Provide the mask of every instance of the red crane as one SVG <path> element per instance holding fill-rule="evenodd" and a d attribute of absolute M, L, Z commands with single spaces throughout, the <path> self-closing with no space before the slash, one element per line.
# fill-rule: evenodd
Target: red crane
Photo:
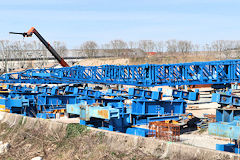
<path fill-rule="evenodd" d="M 69 67 L 69 66 L 65 61 L 54 49 L 40 34 L 33 26 L 28 32 L 21 33 L 13 32 L 8 32 L 11 34 L 20 34 L 24 36 L 22 37 L 32 37 L 33 34 L 35 34 L 38 38 L 44 45 L 49 51 L 57 60 L 63 67 Z"/>

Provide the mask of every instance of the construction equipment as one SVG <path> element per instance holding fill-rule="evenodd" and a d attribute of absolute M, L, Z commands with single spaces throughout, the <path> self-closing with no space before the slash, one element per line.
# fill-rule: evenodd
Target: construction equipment
<path fill-rule="evenodd" d="M 175 64 L 167 64 L 159 65 L 153 64 L 131 65 L 113 65 L 91 66 L 77 66 L 61 68 L 29 69 L 22 72 L 11 73 L 7 73 L 0 76 L 0 80 L 2 80 L 2 83 L 15 83 L 50 84 L 56 83 L 61 84 L 81 83 L 104 84 L 115 84 L 130 85 L 146 87 L 159 86 L 174 86 L 193 85 L 200 84 L 198 85 L 210 84 L 214 86 L 230 86 L 226 84 L 239 83 L 240 81 L 240 60 L 224 60 L 222 61 L 202 62 L 198 62 Z"/>
<path fill-rule="evenodd" d="M 19 34 L 24 36 L 22 37 L 32 37 L 33 34 L 35 34 L 38 38 L 44 45 L 49 51 L 56 59 L 62 66 L 63 67 L 69 67 L 69 66 L 65 61 L 54 49 L 41 35 L 33 26 L 28 32 L 21 33 L 15 32 L 8 32 L 11 34 Z"/>
<path fill-rule="evenodd" d="M 91 104 L 87 101 L 83 99 L 77 104 L 67 104 L 67 113 L 74 115 L 78 115 L 80 118 L 80 124 L 98 128 L 112 131 L 116 131 L 142 136 L 148 136 L 149 130 L 146 128 L 142 128 L 138 125 L 147 125 L 151 122 L 159 121 L 174 120 L 180 120 L 181 115 L 185 113 L 186 101 L 178 99 L 174 100 L 162 100 L 162 92 L 158 91 L 150 91 L 141 89 L 133 88 L 129 88 L 128 94 L 124 93 L 114 96 L 120 101 L 112 101 L 105 103 L 103 103 L 109 100 L 103 98 Z M 121 91 L 115 91 L 119 93 Z"/>
<path fill-rule="evenodd" d="M 28 116 L 35 117 L 36 113 L 36 106 L 35 108 L 36 103 L 35 98 L 38 93 L 34 92 L 34 89 L 24 86 L 16 85 L 18 86 L 8 85 L 6 88 L 7 91 L 2 92 L 1 90 L 0 93 L 0 106 L 2 106 L 2 111 L 19 114 L 26 116 Z"/>
<path fill-rule="evenodd" d="M 115 90 L 111 89 L 106 91 L 100 91 L 85 87 L 85 88 L 66 85 L 62 86 L 55 86 L 51 87 L 47 86 L 33 86 L 9 85 L 0 92 L 0 110 L 34 117 L 47 119 L 51 118 L 55 118 L 66 115 L 67 112 L 71 116 L 80 116 L 80 124 L 86 125 L 107 130 L 116 131 L 143 136 L 148 136 L 150 129 L 137 127 L 140 125 L 147 125 L 151 122 L 160 121 L 178 121 L 185 112 L 187 105 L 186 101 L 181 98 L 170 100 L 162 100 L 163 92 L 159 91 L 153 91 L 136 88 L 131 88 L 127 91 L 123 90 Z M 197 96 L 195 94 L 195 101 Z"/>

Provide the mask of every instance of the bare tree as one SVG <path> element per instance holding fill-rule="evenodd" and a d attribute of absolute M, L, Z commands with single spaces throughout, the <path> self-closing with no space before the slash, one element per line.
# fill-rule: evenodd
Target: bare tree
<path fill-rule="evenodd" d="M 181 40 L 177 42 L 177 51 L 184 54 L 189 53 L 192 51 L 192 45 L 191 41 L 189 41 Z"/>
<path fill-rule="evenodd" d="M 216 40 L 218 41 L 213 41 L 211 45 L 212 47 L 212 51 L 221 52 L 224 50 L 223 45 L 224 45 L 224 41 L 220 40 Z"/>
<path fill-rule="evenodd" d="M 225 57 L 224 58 L 228 59 L 231 55 L 232 51 L 236 48 L 235 45 L 235 41 L 226 40 L 224 41 L 223 42 L 223 53 Z"/>
<path fill-rule="evenodd" d="M 2 62 L 2 66 L 1 70 L 5 72 L 8 72 L 8 63 L 7 58 L 8 60 L 10 53 L 9 55 L 10 50 L 9 45 L 10 42 L 7 40 L 1 40 L 0 43 L 0 47 L 1 53 L 0 51 Z"/>
<path fill-rule="evenodd" d="M 67 48 L 64 42 L 56 41 L 53 42 L 53 47 L 61 57 L 65 57 L 66 56 Z"/>
<path fill-rule="evenodd" d="M 10 53 L 11 55 L 9 56 L 14 56 L 16 59 L 16 57 L 20 59 L 20 61 L 18 61 L 18 67 L 14 67 L 17 68 L 26 68 L 27 66 L 27 65 L 25 61 L 26 57 L 27 59 L 25 48 L 23 42 L 19 41 L 15 41 L 11 43 L 10 42 L 9 47 L 11 51 Z M 14 66 L 10 67 L 11 68 Z"/>
<path fill-rule="evenodd" d="M 145 52 L 154 52 L 156 48 L 156 44 L 151 40 L 140 40 L 139 43 L 139 48 L 143 50 Z"/>
<path fill-rule="evenodd" d="M 96 42 L 92 41 L 87 41 L 81 45 L 81 49 L 83 53 L 84 53 L 89 57 L 95 57 L 98 51 L 97 48 L 98 50 L 98 46 Z"/>
<path fill-rule="evenodd" d="M 198 44 L 194 44 L 192 47 L 192 52 L 196 57 L 200 51 L 200 45 Z"/>
<path fill-rule="evenodd" d="M 238 47 L 238 43 L 236 41 L 224 40 L 215 40 L 217 41 L 213 41 L 212 44 L 213 51 L 214 51 L 222 57 L 223 57 L 222 54 L 224 55 L 224 58 L 229 58 L 232 52 L 232 50 L 236 49 Z"/>
<path fill-rule="evenodd" d="M 48 52 L 49 52 L 46 48 L 42 43 L 37 41 L 33 41 L 31 44 L 31 48 L 28 48 L 33 52 L 32 55 L 34 57 L 37 59 L 37 62 L 34 63 L 34 66 L 38 68 L 41 68 L 45 66 L 46 64 L 46 59 L 48 56 Z"/>
<path fill-rule="evenodd" d="M 205 52 L 206 51 L 208 53 L 210 53 L 212 50 L 212 46 L 207 43 L 203 46 Z"/>
<path fill-rule="evenodd" d="M 127 49 L 128 49 L 128 47 L 127 43 L 122 40 L 113 40 L 111 41 L 110 42 L 110 47 L 115 55 L 118 57 L 121 55 L 121 56 L 125 54 Z"/>
<path fill-rule="evenodd" d="M 166 42 L 166 46 L 168 54 L 169 53 L 176 53 L 177 51 L 177 41 L 175 40 L 169 40 L 167 41 Z"/>
<path fill-rule="evenodd" d="M 240 58 L 239 57 L 240 53 L 240 41 L 238 40 L 235 41 L 235 45 L 236 57 Z"/>
<path fill-rule="evenodd" d="M 111 45 L 108 43 L 103 44 L 101 45 L 101 49 L 105 50 L 110 49 L 111 49 Z"/>
<path fill-rule="evenodd" d="M 165 44 L 164 41 L 159 41 L 155 42 L 156 47 L 155 45 L 155 47 L 157 52 L 161 53 L 165 52 L 164 51 Z"/>
<path fill-rule="evenodd" d="M 129 41 L 128 44 L 129 49 L 134 49 L 138 48 L 137 43 L 133 41 Z"/>

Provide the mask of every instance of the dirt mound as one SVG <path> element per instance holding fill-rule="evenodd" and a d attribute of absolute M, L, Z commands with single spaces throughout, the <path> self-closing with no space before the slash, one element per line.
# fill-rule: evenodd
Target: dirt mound
<path fill-rule="evenodd" d="M 121 58 L 105 58 L 95 59 L 91 58 L 89 59 L 85 59 L 81 60 L 73 65 L 77 65 L 88 66 L 93 66 L 108 65 L 129 65 L 129 59 Z"/>

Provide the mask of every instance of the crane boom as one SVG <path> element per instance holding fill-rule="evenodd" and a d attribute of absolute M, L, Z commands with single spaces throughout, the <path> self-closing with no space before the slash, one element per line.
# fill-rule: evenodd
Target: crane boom
<path fill-rule="evenodd" d="M 56 51 L 41 35 L 33 26 L 28 32 L 21 33 L 13 32 L 8 32 L 11 34 L 20 34 L 24 36 L 25 37 L 32 37 L 32 34 L 35 34 L 38 38 L 44 45 L 49 51 L 57 60 L 63 67 L 69 67 L 69 66 L 66 62 Z"/>

